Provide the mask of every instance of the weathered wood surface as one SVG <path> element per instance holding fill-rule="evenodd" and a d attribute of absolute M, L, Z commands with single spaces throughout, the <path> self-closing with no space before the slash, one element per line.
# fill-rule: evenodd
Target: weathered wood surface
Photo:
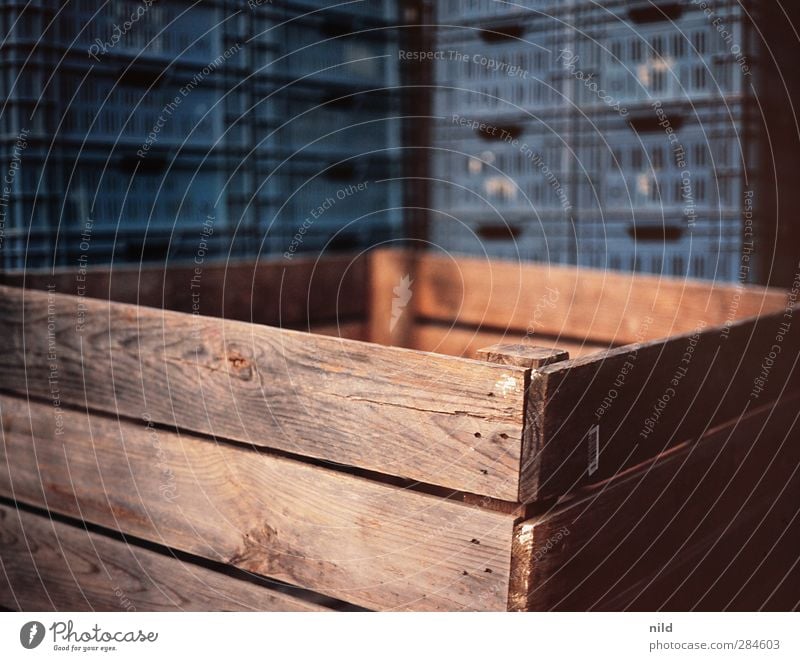
<path fill-rule="evenodd" d="M 705 609 L 779 607 L 794 607 L 800 590 L 800 573 L 795 566 L 800 540 L 800 435 L 797 424 L 800 401 L 796 395 L 775 407 L 764 406 L 740 420 L 714 430 L 697 443 L 687 443 L 603 483 L 583 489 L 544 514 L 519 525 L 515 532 L 515 561 L 509 605 L 513 609 L 548 610 L 620 609 L 633 608 L 648 610 L 701 607 Z"/>
<path fill-rule="evenodd" d="M 480 358 L 492 363 L 506 365 L 515 365 L 520 367 L 539 368 L 551 364 L 569 359 L 569 352 L 538 346 L 522 344 L 499 343 L 480 349 L 477 353 Z"/>
<path fill-rule="evenodd" d="M 15 397 L 0 396 L 4 443 L 0 447 L 0 494 L 23 502 L 279 580 L 367 608 L 409 610 L 504 610 L 507 602 L 513 515 L 490 511 L 269 454 L 148 426 L 145 422 L 129 422 L 65 409 L 57 413 L 49 403 L 30 403 Z"/>
<path fill-rule="evenodd" d="M 4 374 L 4 389 L 44 397 L 58 397 L 64 402 L 136 418 L 148 415 L 154 422 L 505 500 L 517 499 L 526 370 L 232 321 L 0 286 L 0 368 Z"/>
<path fill-rule="evenodd" d="M 241 262 L 162 265 L 144 265 L 140 268 L 127 265 L 88 265 L 84 273 L 77 267 L 61 267 L 54 272 L 0 273 L 0 284 L 43 290 L 54 284 L 57 292 L 186 312 L 196 311 L 204 315 L 288 327 L 298 326 L 310 321 L 348 320 L 366 316 L 367 286 L 367 259 L 344 256 L 327 256 L 322 259 L 299 257 L 289 260 L 281 258 Z"/>
<path fill-rule="evenodd" d="M 523 452 L 522 502 L 566 494 L 584 483 L 601 480 L 686 440 L 699 438 L 707 429 L 738 417 L 741 413 L 798 388 L 798 358 L 800 354 L 800 324 L 790 322 L 798 308 L 789 308 L 787 312 L 736 322 L 724 331 L 702 326 L 702 320 L 695 319 L 699 331 L 665 340 L 622 347 L 601 354 L 546 366 L 532 374 L 530 390 L 533 428 Z M 596 467 L 590 467 L 595 431 L 599 453 Z M 766 363 L 771 362 L 765 382 L 759 381 Z"/>
<path fill-rule="evenodd" d="M 480 358 L 477 353 L 481 348 L 498 343 L 525 343 L 567 351 L 574 358 L 596 354 L 609 348 L 609 346 L 537 335 L 526 337 L 515 332 L 510 332 L 506 334 L 457 326 L 451 327 L 437 323 L 429 323 L 421 320 L 416 322 L 411 331 L 411 346 L 416 349 L 448 355 L 474 359 Z"/>
<path fill-rule="evenodd" d="M 524 333 L 586 338 L 593 342 L 609 342 L 625 344 L 670 336 L 693 330 L 697 319 L 704 318 L 711 326 L 783 308 L 783 296 L 780 292 L 754 287 L 628 274 L 564 266 L 516 263 L 508 261 L 421 255 L 416 266 L 415 308 L 418 316 L 429 319 Z"/>
<path fill-rule="evenodd" d="M 0 605 L 14 610 L 33 611 L 298 611 L 330 610 L 323 605 L 298 598 L 290 594 L 227 575 L 75 526 L 0 504 Z"/>

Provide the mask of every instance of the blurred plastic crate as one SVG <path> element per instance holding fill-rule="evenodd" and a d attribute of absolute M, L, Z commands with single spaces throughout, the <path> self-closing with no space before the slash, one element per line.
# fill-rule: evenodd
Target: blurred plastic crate
<path fill-rule="evenodd" d="M 529 16 L 543 13 L 551 15 L 562 11 L 570 5 L 575 0 L 439 0 L 436 4 L 436 22 L 441 25 L 458 24 L 463 22 L 490 19 L 507 19 L 519 17 L 523 19 Z"/>
<path fill-rule="evenodd" d="M 431 219 L 429 240 L 433 249 L 459 254 L 507 258 L 548 263 L 569 263 L 574 252 L 575 239 L 571 224 L 564 217 L 544 218 L 534 220 L 530 218 L 508 219 L 487 218 L 469 219 L 436 212 Z"/>
<path fill-rule="evenodd" d="M 741 241 L 726 230 L 720 231 L 718 224 L 710 219 L 703 219 L 692 229 L 678 223 L 633 223 L 626 221 L 608 221 L 604 223 L 584 223 L 578 225 L 578 264 L 590 267 L 617 270 L 652 273 L 668 276 L 728 280 L 737 279 L 741 260 Z"/>
<path fill-rule="evenodd" d="M 600 98 L 597 87 L 616 101 L 626 105 L 658 98 L 664 102 L 727 97 L 743 94 L 747 78 L 745 74 L 754 64 L 752 48 L 756 41 L 747 32 L 746 11 L 737 0 L 709 2 L 715 13 L 708 17 L 699 4 L 671 2 L 635 3 L 606 2 L 604 7 L 587 3 L 576 8 L 574 21 L 580 33 L 575 46 L 559 62 L 573 77 L 582 72 L 585 80 L 574 80 L 576 102 L 583 107 L 598 106 L 609 102 Z M 596 82 L 597 88 L 589 88 L 589 80 Z"/>
<path fill-rule="evenodd" d="M 433 105 L 437 115 L 463 114 L 481 117 L 486 115 L 515 114 L 567 107 L 569 102 L 565 95 L 570 88 L 563 67 L 556 59 L 568 36 L 568 27 L 554 18 L 539 18 L 521 20 L 509 26 L 489 26 L 456 28 L 438 41 L 436 46 L 435 75 L 437 88 Z"/>
<path fill-rule="evenodd" d="M 175 144 L 212 145 L 221 137 L 228 118 L 236 119 L 245 109 L 244 91 L 216 88 L 214 80 L 205 80 L 198 83 L 183 79 L 161 82 L 150 73 L 137 77 L 115 78 L 104 76 L 91 76 L 81 84 L 82 75 L 70 73 L 62 75 L 64 87 L 77 91 L 72 102 L 66 107 L 62 132 L 63 136 L 80 140 L 119 141 L 144 147 L 145 152 L 158 145 Z"/>
<path fill-rule="evenodd" d="M 397 3 L 392 0 L 300 0 L 291 2 L 290 9 L 295 12 L 301 13 L 325 10 L 325 14 L 329 15 L 333 12 L 340 12 L 359 17 L 366 17 L 376 20 L 391 21 L 397 17 Z"/>
<path fill-rule="evenodd" d="M 398 82 L 397 41 L 395 32 L 389 28 L 362 27 L 348 19 L 319 18 L 312 21 L 291 20 L 280 25 L 276 29 L 280 50 L 275 64 L 265 70 L 281 75 L 292 82 L 323 84 L 344 84 L 352 86 L 371 86 L 382 88 L 394 86 Z"/>
<path fill-rule="evenodd" d="M 457 214 L 471 213 L 494 214 L 518 213 L 531 215 L 557 212 L 568 213 L 574 205 L 570 192 L 571 155 L 567 149 L 566 131 L 569 127 L 562 119 L 553 118 L 548 121 L 520 121 L 516 123 L 487 123 L 485 129 L 477 130 L 450 121 L 448 127 L 443 121 L 437 129 L 433 155 L 433 169 L 436 175 L 432 184 L 434 205 L 438 209 Z"/>
<path fill-rule="evenodd" d="M 89 50 L 99 59 L 110 53 L 150 56 L 199 62 L 206 62 L 215 58 L 222 50 L 222 24 L 227 15 L 220 3 L 206 2 L 192 4 L 181 2 L 147 2 L 132 0 L 118 0 L 100 5 L 90 0 L 70 0 L 59 18 L 62 34 L 67 38 L 74 34 L 73 46 Z"/>
<path fill-rule="evenodd" d="M 393 95 L 378 93 L 353 93 L 309 88 L 297 89 L 293 85 L 289 90 L 284 119 L 285 123 L 276 135 L 282 148 L 289 153 L 299 150 L 325 154 L 358 154 L 375 151 L 382 152 L 399 146 L 401 121 L 396 115 L 397 100 Z"/>
<path fill-rule="evenodd" d="M 666 217 L 689 219 L 708 215 L 740 212 L 744 202 L 746 179 L 755 188 L 760 173 L 759 162 L 741 106 L 731 105 L 725 108 L 695 106 L 688 114 L 685 108 L 663 106 L 659 115 L 651 108 L 624 119 L 613 113 L 587 117 L 570 141 L 577 154 L 580 168 L 575 177 L 576 204 L 579 209 L 616 214 L 633 211 L 662 214 Z"/>
<path fill-rule="evenodd" d="M 386 237 L 401 226 L 402 187 L 398 178 L 394 161 L 372 157 L 345 160 L 319 168 L 294 166 L 286 182 L 280 184 L 286 195 L 285 204 L 277 211 L 273 225 L 276 232 L 281 229 L 290 238 L 302 230 L 302 250 L 315 250 L 333 238 L 337 247 L 363 247 L 377 237 Z"/>

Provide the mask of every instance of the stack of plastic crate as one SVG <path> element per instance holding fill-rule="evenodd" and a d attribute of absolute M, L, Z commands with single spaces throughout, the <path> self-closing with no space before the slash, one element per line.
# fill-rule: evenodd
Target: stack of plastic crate
<path fill-rule="evenodd" d="M 574 232 L 571 221 L 570 154 L 565 145 L 570 125 L 564 118 L 566 82 L 556 60 L 558 50 L 569 37 L 564 19 L 565 3 L 535 0 L 519 3 L 484 1 L 437 3 L 438 38 L 431 52 L 436 79 L 432 198 L 436 216 L 431 224 L 431 241 L 445 250 L 563 262 L 568 261 L 574 250 Z"/>
<path fill-rule="evenodd" d="M 101 4 L 78 0 L 67 2 L 0 3 L 0 19 L 7 39 L 1 44 L 4 106 L 1 111 L 4 147 L 20 131 L 28 131 L 28 144 L 20 160 L 20 175 L 8 197 L 2 263 L 6 269 L 69 263 L 79 256 L 98 262 L 153 259 L 195 252 L 201 240 L 205 255 L 223 255 L 233 249 L 234 217 L 240 202 L 232 191 L 243 187 L 237 177 L 253 182 L 253 170 L 230 178 L 227 173 L 240 163 L 260 128 L 252 104 L 252 86 L 246 80 L 252 62 L 275 50 L 270 37 L 256 34 L 274 19 L 253 16 L 230 3 L 212 0 L 204 3 L 125 1 Z M 254 223 L 254 210 L 238 222 Z"/>
<path fill-rule="evenodd" d="M 764 5 L 735 0 L 630 2 L 621 0 L 505 3 L 492 0 L 446 1 L 437 4 L 436 77 L 435 107 L 438 123 L 433 142 L 433 240 L 449 250 L 504 255 L 519 249 L 521 257 L 540 258 L 546 242 L 550 261 L 567 261 L 589 266 L 707 278 L 738 279 L 754 230 L 742 223 L 756 199 L 762 216 L 768 214 L 769 183 L 764 170 L 765 135 L 757 127 L 758 105 L 771 103 L 770 80 L 756 33 Z M 512 133 L 539 154 L 546 165 L 520 157 L 520 144 L 506 139 Z M 495 223 L 516 228 L 483 233 L 501 238 L 494 241 L 482 239 L 480 229 Z M 529 226 L 547 228 L 528 248 L 524 242 Z"/>
<path fill-rule="evenodd" d="M 287 3 L 276 27 L 276 39 L 282 48 L 269 68 L 280 84 L 279 93 L 282 118 L 274 135 L 281 160 L 269 174 L 278 181 L 285 198 L 269 223 L 284 232 L 285 253 L 349 248 L 375 244 L 397 232 L 402 219 L 402 182 L 399 176 L 401 121 L 399 113 L 397 3 L 392 0 L 367 0 L 349 3 L 311 2 Z"/>
<path fill-rule="evenodd" d="M 739 2 L 723 0 L 707 3 L 713 13 L 706 13 L 700 3 L 634 3 L 617 1 L 576 5 L 572 19 L 579 35 L 568 57 L 561 60 L 573 80 L 576 117 L 570 142 L 583 168 L 575 174 L 578 263 L 591 266 L 725 280 L 738 279 L 746 240 L 742 218 L 749 199 L 761 199 L 759 149 L 751 113 L 747 63 L 736 54 L 752 44 L 745 28 L 745 9 Z"/>

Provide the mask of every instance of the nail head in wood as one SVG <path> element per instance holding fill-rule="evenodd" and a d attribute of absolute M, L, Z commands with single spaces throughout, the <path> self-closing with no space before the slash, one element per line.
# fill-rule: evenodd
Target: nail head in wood
<path fill-rule="evenodd" d="M 492 363 L 531 368 L 538 368 L 552 363 L 569 360 L 569 352 L 557 349 L 519 344 L 496 344 L 476 351 L 478 357 Z"/>

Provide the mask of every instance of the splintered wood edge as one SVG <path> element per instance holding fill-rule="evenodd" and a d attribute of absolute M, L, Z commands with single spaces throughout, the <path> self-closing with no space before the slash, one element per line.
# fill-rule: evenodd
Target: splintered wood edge
<path fill-rule="evenodd" d="M 508 594 L 507 611 L 529 611 L 530 596 L 533 588 L 534 538 L 535 521 L 529 520 L 517 525 L 514 529 L 512 541 L 512 552 Z"/>
<path fill-rule="evenodd" d="M 544 376 L 536 370 L 555 363 L 569 360 L 569 353 L 563 350 L 524 344 L 496 344 L 476 351 L 479 357 L 491 363 L 528 368 L 525 385 L 526 393 L 524 400 L 522 444 L 520 451 L 520 462 L 517 500 L 521 503 L 532 503 L 538 499 L 540 478 L 545 392 Z"/>

